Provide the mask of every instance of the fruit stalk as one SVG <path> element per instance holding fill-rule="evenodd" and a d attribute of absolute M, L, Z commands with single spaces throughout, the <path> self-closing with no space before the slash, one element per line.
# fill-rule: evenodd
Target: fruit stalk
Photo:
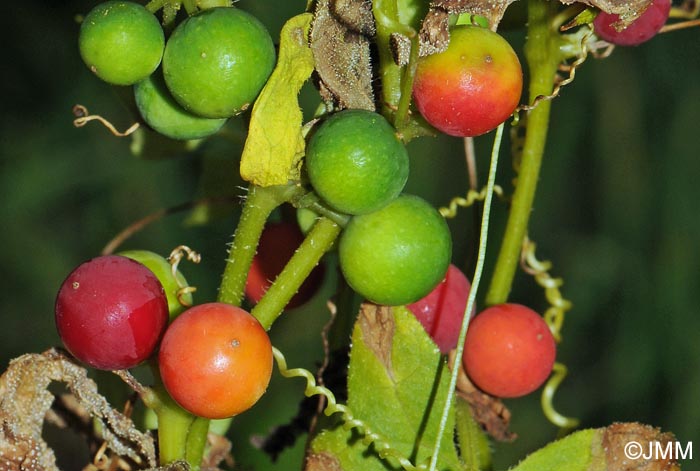
<path fill-rule="evenodd" d="M 183 460 L 187 462 L 193 470 L 198 470 L 204 453 L 210 421 L 201 417 L 197 417 L 181 408 L 168 394 L 163 387 L 157 372 L 157 367 L 153 366 L 154 376 L 156 376 L 156 386 L 147 390 L 147 394 L 141 396 L 147 406 L 155 411 L 158 418 L 159 464 L 164 465 Z"/>
<path fill-rule="evenodd" d="M 398 21 L 399 13 L 396 0 L 375 0 L 372 4 L 373 13 L 375 18 L 377 31 L 376 38 L 377 48 L 379 56 L 379 71 L 382 87 L 382 95 L 381 102 L 384 103 L 382 113 L 389 119 L 393 109 L 397 106 L 401 97 L 401 68 L 395 63 L 391 52 L 390 41 L 390 37 L 400 25 Z"/>
<path fill-rule="evenodd" d="M 520 169 L 503 240 L 486 297 L 486 305 L 502 304 L 507 301 L 518 264 L 522 245 L 527 229 L 538 181 L 547 135 L 551 104 L 549 99 L 541 99 L 527 115 L 527 128 Z M 529 87 L 529 94 L 531 100 L 551 94 L 558 65 L 562 58 L 559 49 L 560 40 L 557 32 L 551 28 L 551 18 L 555 12 L 554 3 L 542 0 L 528 0 L 528 33 L 525 48 L 525 54 L 531 77 Z"/>
<path fill-rule="evenodd" d="M 280 314 L 319 261 L 325 252 L 331 247 L 341 230 L 340 226 L 328 218 L 322 217 L 315 224 L 293 256 L 260 301 L 251 312 L 267 331 Z"/>
<path fill-rule="evenodd" d="M 240 306 L 244 293 L 246 281 L 253 257 L 256 251 L 259 239 L 267 219 L 272 211 L 284 202 L 290 199 L 300 188 L 294 185 L 262 187 L 251 185 L 243 209 L 241 217 L 233 238 L 219 290 L 218 301 L 236 306 Z"/>

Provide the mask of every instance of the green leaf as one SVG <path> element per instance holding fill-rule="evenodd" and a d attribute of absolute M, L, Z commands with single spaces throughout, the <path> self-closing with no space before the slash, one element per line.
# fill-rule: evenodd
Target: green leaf
<path fill-rule="evenodd" d="M 606 471 L 605 461 L 595 460 L 598 464 L 594 463 L 594 444 L 600 443 L 603 429 L 586 429 L 572 434 L 562 439 L 551 443 L 530 455 L 510 471 L 559 471 L 563 470 L 572 471 Z"/>
<path fill-rule="evenodd" d="M 305 13 L 289 19 L 281 31 L 279 56 L 277 65 L 254 105 L 251 116 L 249 132 L 241 159 L 240 172 L 244 179 L 258 186 L 284 185 L 291 181 L 299 181 L 301 159 L 304 153 L 305 143 L 302 133 L 302 125 L 303 115 L 298 103 L 298 94 L 302 86 L 311 75 L 314 69 L 314 60 L 312 52 L 308 45 L 308 35 L 313 14 Z"/>
<path fill-rule="evenodd" d="M 353 332 L 348 382 L 348 406 L 356 418 L 362 420 L 369 429 L 380 436 L 391 449 L 390 455 L 405 457 L 417 465 L 429 462 L 439 430 L 440 416 L 449 385 L 449 371 L 437 348 L 412 313 L 404 308 L 392 308 L 364 304 Z M 323 470 L 364 471 L 400 469 L 397 459 L 382 460 L 377 451 L 382 449 L 382 443 L 375 443 L 368 447 L 356 431 L 347 431 L 341 427 L 321 432 L 313 441 L 307 470 Z M 453 410 L 445 429 L 438 465 L 439 470 L 463 470 L 454 445 L 453 435 L 455 423 Z"/>
<path fill-rule="evenodd" d="M 460 449 L 460 457 L 467 471 L 480 471 L 492 469 L 492 465 L 490 444 L 485 432 L 478 423 L 474 420 L 469 403 L 457 395 L 456 400 L 456 426 L 457 438 Z"/>

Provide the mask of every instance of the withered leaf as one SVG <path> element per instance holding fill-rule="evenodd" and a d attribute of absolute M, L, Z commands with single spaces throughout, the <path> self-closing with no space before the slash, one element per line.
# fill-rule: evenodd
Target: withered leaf
<path fill-rule="evenodd" d="M 367 347 L 380 361 L 385 370 L 388 377 L 393 378 L 392 354 L 392 350 L 395 326 L 394 323 L 394 317 L 390 307 L 386 306 L 375 305 L 370 303 L 363 303 L 360 308 L 360 313 L 358 319 L 358 324 L 362 332 L 364 341 Z"/>
<path fill-rule="evenodd" d="M 605 460 L 607 467 L 606 471 L 673 471 L 680 470 L 680 467 L 674 458 L 673 453 L 669 453 L 668 456 L 659 456 L 663 454 L 653 454 L 647 453 L 648 459 L 643 456 L 635 460 L 630 460 L 626 455 L 626 446 L 633 441 L 640 444 L 643 450 L 649 450 L 649 444 L 658 443 L 664 451 L 667 445 L 675 440 L 673 433 L 663 433 L 657 428 L 638 423 L 615 423 L 605 428 L 601 443 L 602 451 L 605 455 Z"/>
<path fill-rule="evenodd" d="M 641 15 L 652 2 L 654 0 L 626 0 L 622 1 L 618 0 L 559 0 L 564 4 L 582 3 L 590 6 L 594 6 L 605 12 L 619 15 L 620 19 L 614 26 L 617 28 L 622 29 L 628 25 Z"/>
<path fill-rule="evenodd" d="M 441 52 L 445 50 L 449 44 L 448 19 L 448 14 L 469 14 L 482 16 L 488 19 L 491 29 L 496 30 L 506 10 L 515 0 L 433 0 L 430 4 L 430 9 L 423 22 L 420 32 L 420 55 L 423 56 Z M 586 5 L 596 7 L 603 11 L 619 15 L 620 19 L 614 26 L 619 29 L 623 29 L 643 13 L 653 0 L 559 0 L 563 4 L 582 3 Z"/>
<path fill-rule="evenodd" d="M 112 408 L 104 397 L 99 394 L 95 382 L 87 377 L 86 370 L 55 349 L 51 349 L 41 354 L 27 354 L 13 360 L 0 378 L 0 469 L 7 470 L 40 471 L 58 471 L 53 452 L 43 439 L 41 434 L 45 417 L 54 399 L 48 388 L 52 381 L 64 382 L 83 408 L 100 424 L 102 436 L 108 447 L 118 455 L 128 457 L 136 462 L 152 467 L 156 464 L 154 440 L 151 436 L 138 430 L 130 419 Z"/>
<path fill-rule="evenodd" d="M 305 13 L 289 19 L 282 28 L 278 61 L 276 66 L 254 105 L 251 116 L 248 134 L 241 157 L 240 172 L 242 178 L 254 184 L 261 186 L 283 185 L 291 181 L 299 181 L 301 160 L 306 144 L 302 134 L 302 125 L 303 115 L 298 102 L 298 94 L 303 85 L 310 77 L 314 68 L 314 58 L 308 46 L 308 31 L 312 15 Z"/>
<path fill-rule="evenodd" d="M 634 457 L 625 456 L 631 452 L 645 454 L 651 444 L 659 444 L 662 448 L 675 439 L 671 433 L 663 433 L 656 428 L 638 423 L 617 423 L 604 428 L 580 430 L 548 444 L 530 455 L 513 468 L 512 471 L 559 471 L 563 469 L 570 471 L 680 471 L 680 467 L 672 456 L 648 461 L 644 456 Z M 629 448 L 630 443 L 634 444 L 635 448 Z"/>
<path fill-rule="evenodd" d="M 426 56 L 441 52 L 447 49 L 449 42 L 449 14 L 446 10 L 439 8 L 431 8 L 424 19 L 419 34 L 419 56 Z"/>
<path fill-rule="evenodd" d="M 497 441 L 506 442 L 512 441 L 517 438 L 517 435 L 509 430 L 511 414 L 510 412 L 500 399 L 489 395 L 478 389 L 469 379 L 465 372 L 461 361 L 457 362 L 459 366 L 458 377 L 456 388 L 459 396 L 469 403 L 474 419 L 480 424 L 485 431 Z M 449 362 L 450 368 L 453 368 L 455 363 L 455 351 L 452 351 L 449 356 Z"/>
<path fill-rule="evenodd" d="M 372 85 L 372 73 L 370 61 L 370 41 L 367 36 L 356 31 L 367 31 L 367 25 L 361 24 L 350 27 L 336 16 L 335 11 L 343 11 L 343 19 L 353 18 L 349 22 L 364 21 L 362 12 L 354 16 L 347 14 L 344 8 L 336 7 L 336 0 L 318 0 L 310 36 L 311 47 L 319 80 L 319 88 L 325 102 L 332 107 L 364 109 L 374 111 L 375 107 Z M 352 2 L 344 1 L 345 6 L 354 5 L 364 8 L 364 2 Z"/>
<path fill-rule="evenodd" d="M 335 0 L 330 2 L 330 9 L 335 18 L 341 22 L 351 30 L 366 36 L 372 37 L 376 32 L 376 28 L 372 10 L 372 2 L 369 0 Z"/>
<path fill-rule="evenodd" d="M 209 433 L 207 437 L 208 450 L 205 456 L 204 456 L 201 468 L 202 471 L 215 471 L 219 470 L 218 466 L 222 463 L 226 463 L 227 466 L 232 468 L 234 465 L 234 460 L 231 453 L 232 445 L 230 441 L 226 437 L 213 433 Z"/>
<path fill-rule="evenodd" d="M 482 16 L 488 19 L 490 27 L 495 29 L 502 18 L 508 6 L 516 0 L 433 0 L 431 3 L 431 9 L 441 9 L 451 14 L 460 14 L 465 13 Z"/>
<path fill-rule="evenodd" d="M 338 459 L 328 453 L 312 453 L 307 457 L 304 471 L 344 471 Z"/>

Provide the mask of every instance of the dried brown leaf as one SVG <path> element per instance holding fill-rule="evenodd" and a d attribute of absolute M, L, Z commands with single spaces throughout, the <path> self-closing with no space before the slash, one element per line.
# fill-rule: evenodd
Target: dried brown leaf
<path fill-rule="evenodd" d="M 460 360 L 459 365 L 458 377 L 456 389 L 457 394 L 469 403 L 475 421 L 481 425 L 488 434 L 498 441 L 507 442 L 512 441 L 518 436 L 509 430 L 511 414 L 510 412 L 500 399 L 489 395 L 478 389 L 470 380 L 466 374 Z M 453 369 L 455 362 L 455 351 L 451 351 L 449 358 L 449 366 Z"/>
<path fill-rule="evenodd" d="M 372 2 L 369 0 L 335 0 L 330 2 L 330 9 L 335 18 L 353 31 L 372 38 L 376 33 L 376 27 L 372 10 Z"/>
<path fill-rule="evenodd" d="M 679 471 L 680 467 L 674 458 L 673 453 L 669 453 L 668 456 L 655 456 L 663 454 L 649 453 L 653 459 L 647 459 L 643 457 L 631 461 L 626 455 L 627 445 L 632 442 L 640 444 L 643 450 L 648 450 L 651 443 L 654 447 L 657 442 L 663 450 L 667 444 L 673 445 L 675 438 L 672 433 L 663 433 L 657 428 L 638 423 L 616 423 L 605 428 L 601 444 L 602 450 L 605 454 L 605 459 L 608 471 Z"/>
<path fill-rule="evenodd" d="M 305 471 L 343 471 L 340 463 L 338 459 L 330 454 L 326 453 L 317 453 L 308 455 L 306 462 Z"/>
<path fill-rule="evenodd" d="M 370 41 L 367 36 L 357 31 L 366 31 L 370 26 L 366 22 L 366 16 L 363 12 L 365 1 L 344 1 L 342 6 L 335 0 L 318 0 L 310 36 L 311 48 L 314 55 L 315 66 L 319 81 L 319 88 L 325 102 L 333 107 L 375 110 L 370 59 Z M 337 17 L 335 11 L 342 11 L 344 22 Z M 353 6 L 357 9 L 352 16 L 347 10 Z M 350 28 L 344 21 L 349 21 L 354 25 Z M 375 28 L 372 21 L 371 28 Z"/>
<path fill-rule="evenodd" d="M 395 326 L 394 321 L 394 317 L 390 307 L 378 305 L 370 303 L 363 303 L 360 308 L 358 322 L 362 332 L 362 338 L 366 345 L 380 361 L 390 378 L 393 378 L 392 353 L 393 342 Z"/>
<path fill-rule="evenodd" d="M 423 56 L 441 52 L 445 50 L 449 44 L 448 19 L 448 14 L 469 14 L 482 16 L 488 19 L 491 29 L 496 30 L 506 10 L 515 0 L 433 0 L 430 4 L 430 9 L 423 22 L 420 32 L 420 55 Z M 623 29 L 643 13 L 653 0 L 559 0 L 563 4 L 567 5 L 578 3 L 599 8 L 603 11 L 619 15 L 620 19 L 614 26 L 619 29 Z"/>
<path fill-rule="evenodd" d="M 231 453 L 232 445 L 230 441 L 226 437 L 212 433 L 209 433 L 207 438 L 209 447 L 206 455 L 203 460 L 201 467 L 201 471 L 219 471 L 219 466 L 223 461 L 230 467 L 234 467 L 234 460 Z"/>
<path fill-rule="evenodd" d="M 620 19 L 618 23 L 616 23 L 615 27 L 622 29 L 628 25 L 643 13 L 653 0 L 626 0 L 622 1 L 618 0 L 559 0 L 564 4 L 582 3 L 589 6 L 594 6 L 605 12 L 619 15 Z"/>
<path fill-rule="evenodd" d="M 448 48 L 449 40 L 449 14 L 446 10 L 439 8 L 434 8 L 429 11 L 423 21 L 421 29 L 419 33 L 420 42 L 419 53 L 420 56 L 425 56 L 441 52 Z"/>
<path fill-rule="evenodd" d="M 482 16 L 488 19 L 491 27 L 495 29 L 502 18 L 508 6 L 516 0 L 433 0 L 431 3 L 431 9 L 441 9 L 451 14 L 458 14 L 467 13 Z"/>
<path fill-rule="evenodd" d="M 152 467 L 156 464 L 154 440 L 151 436 L 138 430 L 130 419 L 112 408 L 106 400 L 97 391 L 97 386 L 87 375 L 86 370 L 55 349 L 51 349 L 41 354 L 27 354 L 13 360 L 0 378 L 0 469 L 31 471 L 57 470 L 54 454 L 41 436 L 44 419 L 55 397 L 48 390 L 50 383 L 56 381 L 65 383 L 80 405 L 93 418 L 99 422 L 102 436 L 112 451 L 118 455 L 128 457 L 136 462 Z"/>

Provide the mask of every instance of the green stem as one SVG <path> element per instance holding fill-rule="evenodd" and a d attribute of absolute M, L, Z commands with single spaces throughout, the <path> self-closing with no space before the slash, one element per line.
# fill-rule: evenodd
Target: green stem
<path fill-rule="evenodd" d="M 397 31 L 397 27 L 402 27 L 399 22 L 399 14 L 396 0 L 375 0 L 372 7 L 377 31 L 375 39 L 378 51 L 380 81 L 382 85 L 382 113 L 388 118 L 392 115 L 398 104 L 401 97 L 401 69 L 395 62 L 391 51 L 390 40 L 391 34 Z"/>
<path fill-rule="evenodd" d="M 192 15 L 197 12 L 197 1 L 195 0 L 182 0 L 182 4 L 186 11 L 188 15 Z"/>
<path fill-rule="evenodd" d="M 504 236 L 486 299 L 486 305 L 500 304 L 507 301 L 518 264 L 522 243 L 525 237 L 536 190 L 546 141 L 551 105 L 551 100 L 541 100 L 527 115 L 527 129 L 520 169 Z M 555 11 L 556 3 L 545 0 L 528 0 L 528 37 L 525 47 L 525 53 L 530 72 L 529 96 L 534 100 L 537 96 L 547 96 L 552 92 L 556 70 L 561 58 L 559 51 L 559 35 L 551 29 L 551 19 Z"/>
<path fill-rule="evenodd" d="M 243 298 L 245 286 L 250 267 L 257 248 L 259 239 L 269 215 L 273 210 L 293 196 L 300 188 L 293 185 L 262 187 L 251 185 L 243 209 L 228 256 L 219 291 L 218 301 L 240 307 Z"/>
<path fill-rule="evenodd" d="M 269 329 L 273 323 L 310 273 L 318 263 L 325 252 L 331 247 L 341 230 L 340 226 L 328 218 L 322 217 L 315 224 L 293 256 L 260 301 L 251 312 L 260 322 L 265 329 Z"/>
<path fill-rule="evenodd" d="M 233 4 L 231 0 L 197 0 L 197 4 L 199 9 L 203 10 L 218 7 L 229 7 Z"/>
<path fill-rule="evenodd" d="M 145 9 L 154 14 L 163 7 L 166 2 L 166 0 L 151 0 L 150 2 L 145 5 Z"/>
<path fill-rule="evenodd" d="M 141 397 L 145 405 L 150 408 L 156 413 L 158 420 L 158 440 L 159 462 L 161 466 L 184 460 L 189 464 L 192 470 L 199 470 L 204 453 L 210 421 L 192 414 L 180 407 L 170 396 L 163 385 L 159 374 L 157 365 L 153 362 L 151 369 L 155 378 L 153 387 L 148 389 Z"/>
<path fill-rule="evenodd" d="M 420 46 L 418 34 L 414 34 L 411 40 L 411 49 L 409 57 L 409 61 L 404 71 L 401 86 L 401 94 L 394 123 L 394 126 L 400 134 L 408 122 L 409 114 L 409 109 L 412 97 L 412 92 L 415 75 L 419 59 L 419 50 Z"/>

